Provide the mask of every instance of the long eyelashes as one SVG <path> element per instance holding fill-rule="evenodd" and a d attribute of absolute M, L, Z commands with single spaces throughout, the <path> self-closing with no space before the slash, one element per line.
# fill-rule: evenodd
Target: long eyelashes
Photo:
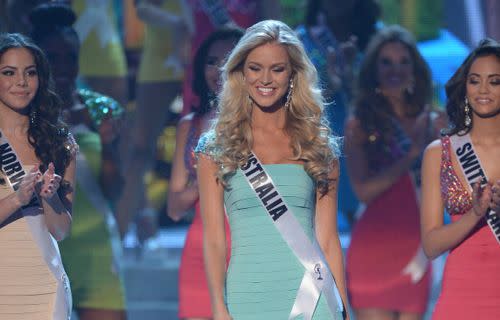
<path fill-rule="evenodd" d="M 257 72 L 261 70 L 261 68 L 253 66 L 249 66 L 248 68 L 252 71 Z M 274 72 L 280 73 L 285 71 L 285 68 L 279 67 L 281 68 L 272 69 L 273 73 Z"/>
<path fill-rule="evenodd" d="M 476 85 L 480 84 L 480 80 L 474 79 L 469 79 L 468 82 L 468 84 L 472 85 Z M 500 85 L 500 79 L 490 80 L 489 83 L 490 85 L 494 85 L 495 86 Z"/>
<path fill-rule="evenodd" d="M 28 70 L 27 72 L 26 70 L 26 75 L 30 76 L 28 77 L 33 77 L 37 75 L 38 74 L 36 70 Z M 15 75 L 15 72 L 11 70 L 6 70 L 2 72 L 2 75 L 7 76 L 11 76 Z"/>

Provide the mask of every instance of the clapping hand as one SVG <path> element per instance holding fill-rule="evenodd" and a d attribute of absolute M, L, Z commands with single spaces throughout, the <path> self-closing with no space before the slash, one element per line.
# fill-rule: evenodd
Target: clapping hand
<path fill-rule="evenodd" d="M 493 196 L 492 187 L 489 183 L 482 187 L 480 181 L 473 184 L 472 202 L 474 214 L 479 217 L 483 217 L 494 202 L 492 196 Z M 497 186 L 496 188 L 498 188 L 498 184 Z"/>
<path fill-rule="evenodd" d="M 101 139 L 101 143 L 104 145 L 108 145 L 114 142 L 118 137 L 120 129 L 121 124 L 120 123 L 120 119 L 113 118 L 109 116 L 104 118 L 99 126 L 98 131 L 99 134 Z"/>
<path fill-rule="evenodd" d="M 431 139 L 435 139 L 440 137 L 441 135 L 441 130 L 446 129 L 448 126 L 448 121 L 447 114 L 444 112 L 440 110 L 432 110 L 434 111 L 430 111 L 430 115 L 432 124 L 432 131 L 430 132 L 431 136 Z"/>
<path fill-rule="evenodd" d="M 412 144 L 410 151 L 413 156 L 418 157 L 422 153 L 424 149 L 430 141 L 429 140 L 428 132 L 431 119 L 430 118 L 430 111 L 425 110 L 416 118 L 415 123 L 410 133 L 410 137 Z"/>
<path fill-rule="evenodd" d="M 496 214 L 500 217 L 500 180 L 498 180 L 491 186 L 492 194 L 489 208 L 497 213 Z"/>
<path fill-rule="evenodd" d="M 61 177 L 55 173 L 55 165 L 51 162 L 48 167 L 44 174 L 40 176 L 40 180 L 37 183 L 37 193 L 39 197 L 45 200 L 49 200 L 56 194 L 58 189 L 60 185 Z"/>
<path fill-rule="evenodd" d="M 356 36 L 352 35 L 347 41 L 340 43 L 339 47 L 342 57 L 342 62 L 344 65 L 344 67 L 353 67 L 353 65 L 356 60 L 359 51 L 357 42 L 358 40 Z"/>
<path fill-rule="evenodd" d="M 23 206 L 27 205 L 31 200 L 35 191 L 36 182 L 41 178 L 41 174 L 38 169 L 34 167 L 23 177 L 20 183 L 18 188 L 15 193 L 20 205 Z"/>

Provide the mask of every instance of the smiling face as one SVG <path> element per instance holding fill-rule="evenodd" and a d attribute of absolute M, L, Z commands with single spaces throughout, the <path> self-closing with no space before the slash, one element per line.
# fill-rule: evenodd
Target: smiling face
<path fill-rule="evenodd" d="M 500 114 L 500 58 L 493 55 L 491 55 L 476 58 L 471 67 L 467 76 L 466 87 L 466 94 L 474 114 L 481 118 L 489 118 Z"/>
<path fill-rule="evenodd" d="M 36 95 L 39 84 L 37 70 L 34 58 L 30 51 L 24 48 L 14 48 L 6 50 L 0 59 L 0 106 L 9 108 L 17 112 L 23 112 Z"/>
<path fill-rule="evenodd" d="M 408 87 L 412 81 L 413 67 L 412 59 L 409 51 L 405 45 L 399 42 L 389 42 L 382 46 L 379 52 L 377 60 L 377 77 L 379 88 L 383 91 L 400 91 Z"/>
<path fill-rule="evenodd" d="M 278 107 L 284 105 L 284 97 L 288 90 L 292 69 L 288 52 L 284 46 L 276 43 L 266 43 L 252 50 L 248 55 L 245 61 L 243 72 L 245 79 L 245 85 L 248 93 L 255 104 L 262 108 L 267 108 Z"/>

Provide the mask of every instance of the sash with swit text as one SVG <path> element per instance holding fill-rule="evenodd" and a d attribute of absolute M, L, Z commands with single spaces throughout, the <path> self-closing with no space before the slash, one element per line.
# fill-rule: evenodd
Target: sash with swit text
<path fill-rule="evenodd" d="M 456 134 L 450 137 L 451 144 L 453 148 L 463 174 L 472 190 L 472 185 L 479 181 L 481 186 L 484 187 L 488 182 L 486 173 L 482 166 L 479 158 L 473 147 L 473 145 L 469 134 L 460 135 Z M 490 228 L 493 235 L 500 245 L 500 218 L 495 211 L 488 209 L 488 210 L 485 216 L 486 221 Z"/>
<path fill-rule="evenodd" d="M 17 155 L 4 134 L 0 130 L 0 163 L 1 169 L 6 179 L 5 183 L 8 183 L 13 190 L 17 191 L 22 180 L 26 173 Z M 34 195 L 30 203 L 13 213 L 4 221 L 0 225 L 0 229 L 16 220 L 23 217 L 23 209 L 30 207 L 39 207 L 41 206 L 37 197 Z"/>
<path fill-rule="evenodd" d="M 247 181 L 259 200 L 278 231 L 305 269 L 305 273 L 301 283 L 293 306 L 288 318 L 290 320 L 303 314 L 305 320 L 311 320 L 322 292 L 325 297 L 329 308 L 332 314 L 345 313 L 344 307 L 334 279 L 328 267 L 315 237 L 312 241 L 306 234 L 274 184 L 271 178 L 255 155 L 251 153 L 247 162 L 240 168 Z"/>

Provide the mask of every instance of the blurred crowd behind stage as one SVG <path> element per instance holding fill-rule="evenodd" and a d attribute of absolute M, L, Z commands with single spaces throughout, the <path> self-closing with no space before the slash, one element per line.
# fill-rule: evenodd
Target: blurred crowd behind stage
<path fill-rule="evenodd" d="M 124 247 L 120 262 L 125 300 L 122 306 L 130 320 L 178 319 L 179 266 L 188 228 L 196 218 L 195 205 L 173 211 L 168 202 L 184 196 L 172 178 L 181 119 L 198 110 L 204 98 L 192 86 L 198 76 L 207 81 L 193 60 L 204 41 L 215 31 L 227 27 L 244 29 L 261 20 L 272 19 L 283 21 L 296 31 L 303 43 L 309 56 L 318 69 L 326 98 L 330 101 L 325 110 L 333 132 L 344 137 L 344 125 L 351 113 L 356 94 L 356 78 L 371 38 L 386 27 L 397 24 L 409 31 L 416 41 L 417 48 L 431 70 L 431 96 L 428 107 L 436 114 L 442 113 L 446 98 L 444 86 L 471 50 L 485 36 L 500 40 L 500 1 L 494 0 L 259 0 L 81 0 L 55 1 L 28 0 L 0 0 L 0 32 L 20 32 L 31 37 L 44 24 L 33 20 L 32 9 L 47 2 L 60 2 L 74 10 L 74 20 L 56 12 L 51 18 L 74 29 L 80 42 L 76 45 L 78 63 L 71 69 L 72 52 L 52 45 L 44 38 L 40 45 L 55 66 L 53 72 L 55 83 L 62 86 L 69 76 L 62 70 L 73 70 L 77 76 L 70 88 L 88 102 L 90 112 L 104 149 L 108 147 L 100 130 L 109 115 L 120 120 L 112 125 L 119 126 L 119 138 L 108 142 L 116 149 L 113 158 L 122 174 L 117 193 L 106 198 L 116 218 L 115 233 L 108 231 L 107 237 Z M 365 206 L 355 195 L 343 157 L 339 190 L 338 228 L 343 248 L 347 249 L 351 241 L 351 232 Z M 445 255 L 433 261 L 433 279 L 427 309 L 431 310 L 438 294 Z M 78 213 L 86 207 L 84 203 L 74 209 L 75 236 L 96 222 Z M 65 244 L 65 239 L 61 244 L 63 259 L 67 250 L 93 250 L 77 244 Z M 80 258 L 80 273 L 93 268 Z M 223 56 L 220 61 L 204 62 L 216 67 L 222 66 Z M 79 276 L 66 268 L 70 278 Z M 106 170 L 107 162 L 103 162 L 101 170 Z M 75 288 L 84 280 L 75 280 Z"/>

